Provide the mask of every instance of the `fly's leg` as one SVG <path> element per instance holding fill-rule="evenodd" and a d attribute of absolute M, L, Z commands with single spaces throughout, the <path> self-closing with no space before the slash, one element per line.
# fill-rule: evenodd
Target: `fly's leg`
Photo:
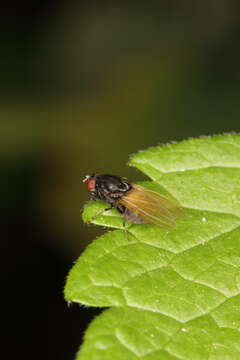
<path fill-rule="evenodd" d="M 129 235 L 132 235 L 134 238 L 135 236 L 134 234 L 130 232 L 129 228 L 132 227 L 133 224 L 131 224 L 127 229 L 126 224 L 127 219 L 129 221 L 128 215 L 129 211 L 129 210 L 125 208 L 123 215 L 123 230 L 125 234 L 126 240 L 130 242 L 131 240 Z"/>
<path fill-rule="evenodd" d="M 103 213 L 108 211 L 112 209 L 113 207 L 113 205 L 111 205 L 111 207 L 104 209 L 100 211 L 91 218 L 91 221 L 96 219 L 98 217 L 102 215 Z"/>
<path fill-rule="evenodd" d="M 143 224 L 144 222 L 144 220 L 127 208 L 125 207 L 122 212 L 123 214 L 123 229 L 126 235 L 127 240 L 129 240 L 129 232 L 137 241 L 137 237 L 134 234 L 134 233 L 129 230 L 134 224 Z M 127 220 L 128 221 L 131 223 L 131 226 L 130 226 L 126 229 L 125 225 Z"/>
<path fill-rule="evenodd" d="M 123 225 L 122 225 L 125 236 L 127 241 L 131 241 L 129 239 L 128 232 L 129 232 L 126 228 L 126 220 L 124 216 L 123 217 Z"/>

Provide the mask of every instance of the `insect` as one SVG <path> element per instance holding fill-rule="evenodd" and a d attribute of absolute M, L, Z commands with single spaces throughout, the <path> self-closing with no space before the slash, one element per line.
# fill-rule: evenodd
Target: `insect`
<path fill-rule="evenodd" d="M 131 183 L 124 178 L 113 175 L 99 174 L 94 174 L 90 175 L 87 175 L 83 181 L 85 182 L 91 198 L 94 200 L 100 199 L 106 201 L 110 206 L 103 211 L 115 208 L 123 215 L 124 219 L 136 224 L 149 223 L 156 225 L 163 228 L 171 228 L 175 227 L 177 219 L 183 216 L 183 212 L 181 207 L 173 201 L 158 193 L 137 184 Z"/>

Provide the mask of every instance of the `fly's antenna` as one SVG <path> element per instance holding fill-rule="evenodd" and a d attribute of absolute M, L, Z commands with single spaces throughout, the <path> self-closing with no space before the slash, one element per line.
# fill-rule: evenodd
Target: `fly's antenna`
<path fill-rule="evenodd" d="M 82 182 L 86 182 L 91 176 L 90 175 L 86 175 L 82 181 Z"/>

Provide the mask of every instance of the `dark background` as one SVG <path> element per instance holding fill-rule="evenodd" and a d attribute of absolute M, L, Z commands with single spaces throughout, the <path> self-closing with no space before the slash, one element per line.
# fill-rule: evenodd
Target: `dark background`
<path fill-rule="evenodd" d="M 239 0 L 177 1 L 120 2 L 114 1 L 26 1 L 10 2 L 1 9 L 0 103 L 1 215 L 2 225 L 1 248 L 1 312 L 2 344 L 0 350 L 0 358 L 49 359 L 73 359 L 88 323 L 100 310 L 73 305 L 68 309 L 62 293 L 66 276 L 72 265 L 86 245 L 104 230 L 96 227 L 83 225 L 81 218 L 81 209 L 88 197 L 86 190 L 81 181 L 87 173 L 98 172 L 119 174 L 133 180 L 142 180 L 145 176 L 125 166 L 130 153 L 165 142 L 203 135 L 240 130 L 239 114 L 240 72 L 239 62 L 240 16 Z"/>

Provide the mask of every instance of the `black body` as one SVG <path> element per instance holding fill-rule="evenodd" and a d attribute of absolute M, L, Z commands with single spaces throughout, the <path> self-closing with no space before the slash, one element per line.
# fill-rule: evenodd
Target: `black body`
<path fill-rule="evenodd" d="M 88 190 L 92 199 L 95 200 L 99 199 L 105 201 L 112 206 L 109 208 L 115 208 L 122 214 L 123 214 L 125 219 L 134 223 L 139 224 L 144 222 L 142 218 L 137 215 L 121 204 L 119 202 L 122 198 L 128 194 L 133 188 L 131 184 L 125 179 L 114 175 L 100 174 L 95 174 L 89 175 L 86 178 Z"/>
<path fill-rule="evenodd" d="M 90 190 L 89 190 L 91 198 L 95 200 L 99 199 L 105 201 L 118 210 L 122 213 L 124 213 L 125 208 L 116 202 L 128 193 L 132 188 L 131 184 L 124 179 L 120 177 L 114 175 L 100 174 L 95 174 L 90 176 L 89 176 L 88 180 L 95 179 L 95 188 Z"/>

